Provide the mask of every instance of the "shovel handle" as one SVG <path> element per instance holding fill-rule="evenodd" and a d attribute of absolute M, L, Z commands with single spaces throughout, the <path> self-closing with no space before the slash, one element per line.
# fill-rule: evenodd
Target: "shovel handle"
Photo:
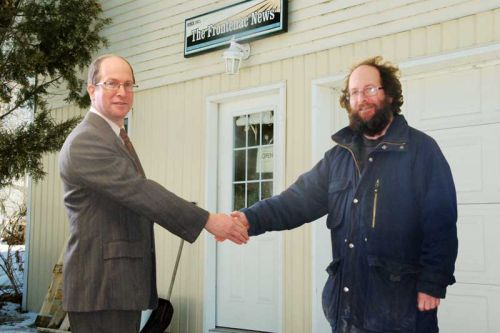
<path fill-rule="evenodd" d="M 181 242 L 180 242 L 178 251 L 175 265 L 173 271 L 170 285 L 167 297 L 167 300 L 170 300 L 172 292 L 175 279 L 179 263 L 181 255 L 184 242 L 184 239 L 181 239 Z"/>
<path fill-rule="evenodd" d="M 184 239 L 181 238 L 181 242 L 180 242 L 176 260 L 172 275 L 171 281 L 169 289 L 167 296 L 167 300 L 170 301 L 172 293 L 174 283 L 178 267 L 182 251 L 184 242 Z M 195 202 L 191 202 L 192 204 L 197 205 L 197 203 Z"/>

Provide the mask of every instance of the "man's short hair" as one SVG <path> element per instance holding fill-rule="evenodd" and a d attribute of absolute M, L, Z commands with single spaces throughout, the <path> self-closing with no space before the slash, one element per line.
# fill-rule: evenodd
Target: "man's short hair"
<path fill-rule="evenodd" d="M 123 57 L 117 55 L 111 54 L 104 54 L 95 59 L 90 65 L 88 69 L 88 75 L 87 84 L 93 84 L 93 85 L 99 82 L 100 78 L 99 76 L 100 68 L 102 61 L 108 58 L 116 57 L 121 59 L 125 61 L 129 66 L 132 74 L 133 81 L 135 84 L 135 78 L 133 69 L 129 62 Z"/>
<path fill-rule="evenodd" d="M 350 106 L 348 98 L 349 94 L 349 80 L 353 71 L 360 66 L 365 65 L 371 66 L 377 69 L 379 72 L 381 80 L 381 84 L 384 89 L 385 95 L 392 98 L 391 104 L 393 113 L 396 114 L 401 112 L 401 107 L 403 104 L 403 99 L 401 83 L 399 79 L 400 75 L 399 68 L 391 63 L 383 60 L 382 56 L 377 56 L 365 60 L 357 64 L 350 69 L 350 71 L 345 80 L 344 86 L 339 100 L 341 106 L 347 110 L 349 110 Z"/>

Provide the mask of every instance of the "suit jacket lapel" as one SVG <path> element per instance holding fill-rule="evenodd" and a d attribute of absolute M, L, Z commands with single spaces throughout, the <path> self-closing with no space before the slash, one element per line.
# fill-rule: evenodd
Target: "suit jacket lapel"
<path fill-rule="evenodd" d="M 106 141 L 111 144 L 111 143 L 115 145 L 121 152 L 127 156 L 134 165 L 136 167 L 135 159 L 125 146 L 122 141 L 115 133 L 108 123 L 101 117 L 93 112 L 88 111 L 83 121 L 87 122 L 97 129 L 96 130 L 104 136 Z"/>

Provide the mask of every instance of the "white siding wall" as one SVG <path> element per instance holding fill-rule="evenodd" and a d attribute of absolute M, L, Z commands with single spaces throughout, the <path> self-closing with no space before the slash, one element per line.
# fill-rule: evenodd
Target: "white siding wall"
<path fill-rule="evenodd" d="M 429 25 L 498 7 L 500 1 L 426 0 L 380 0 L 374 1 L 346 0 L 342 1 L 292 0 L 289 4 L 289 31 L 284 35 L 279 35 L 252 43 L 252 54 L 246 65 L 251 66 L 327 49 L 373 38 Z M 144 89 L 155 86 L 169 84 L 221 72 L 223 65 L 220 51 L 207 54 L 188 59 L 183 58 L 184 19 L 238 2 L 239 1 L 223 1 L 190 1 L 136 1 L 130 2 L 108 1 L 102 3 L 106 12 L 115 22 L 105 31 L 111 44 L 110 50 L 123 55 L 135 64 L 138 79 Z M 467 33 L 474 34 L 474 28 Z"/>
<path fill-rule="evenodd" d="M 148 176 L 183 197 L 204 206 L 206 118 L 205 102 L 208 96 L 250 87 L 285 81 L 287 85 L 286 184 L 293 182 L 297 176 L 310 167 L 310 130 L 311 80 L 344 72 L 359 60 L 379 54 L 392 61 L 397 62 L 500 41 L 500 1 L 343 1 L 289 0 L 289 33 L 251 43 L 252 55 L 238 76 L 222 75 L 221 50 L 188 59 L 183 59 L 183 25 L 186 18 L 237 2 L 224 0 L 218 1 L 131 1 L 103 0 L 104 14 L 113 17 L 114 23 L 105 30 L 110 42 L 109 52 L 121 54 L 130 60 L 136 71 L 136 77 L 141 89 L 136 95 L 132 121 L 132 138 Z M 67 224 L 62 205 L 62 196 L 55 156 L 45 158 L 49 177 L 34 186 L 30 242 L 28 308 L 38 310 L 50 282 L 52 266 L 58 257 L 67 233 Z M 309 226 L 284 233 L 284 332 L 311 333 L 311 231 Z M 173 297 L 176 310 L 171 332 L 201 332 L 203 319 L 203 279 L 204 269 L 203 236 L 192 245 L 185 246 Z M 166 296 L 178 240 L 164 230 L 157 228 L 158 280 L 160 295 Z M 64 118 L 80 111 L 66 107 L 55 111 L 58 117 Z"/>

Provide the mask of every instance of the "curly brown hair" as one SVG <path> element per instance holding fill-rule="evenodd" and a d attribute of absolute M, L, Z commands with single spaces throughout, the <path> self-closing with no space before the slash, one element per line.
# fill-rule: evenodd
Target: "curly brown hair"
<path fill-rule="evenodd" d="M 341 106 L 347 110 L 349 110 L 350 104 L 348 98 L 349 92 L 348 87 L 349 83 L 349 79 L 353 71 L 360 66 L 365 65 L 371 66 L 377 69 L 379 72 L 381 80 L 381 84 L 384 89 L 385 95 L 392 98 L 391 104 L 393 113 L 396 114 L 401 112 L 401 107 L 403 104 L 403 99 L 401 83 L 399 79 L 400 75 L 399 68 L 391 63 L 383 60 L 382 56 L 378 56 L 364 60 L 352 67 L 344 82 L 344 87 L 342 90 L 339 100 Z"/>

